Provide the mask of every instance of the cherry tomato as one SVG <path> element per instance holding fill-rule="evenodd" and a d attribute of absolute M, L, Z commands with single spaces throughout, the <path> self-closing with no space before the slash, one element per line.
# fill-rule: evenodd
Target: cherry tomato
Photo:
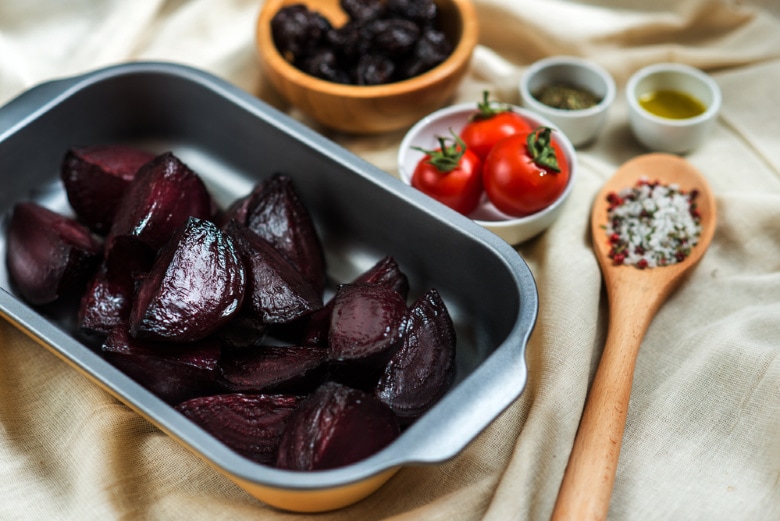
<path fill-rule="evenodd" d="M 483 180 L 485 191 L 489 199 L 500 211 L 513 216 L 524 216 L 538 211 L 548 206 L 563 193 L 569 178 L 569 166 L 562 150 L 551 138 L 551 128 L 540 127 L 530 133 L 512 135 L 497 143 L 486 159 L 483 169 Z"/>
<path fill-rule="evenodd" d="M 418 162 L 412 177 L 411 184 L 420 191 L 466 216 L 477 207 L 483 191 L 482 186 L 482 162 L 474 153 L 470 151 L 459 137 L 453 133 L 455 140 L 453 144 L 448 145 L 446 138 L 437 138 L 441 146 L 435 150 L 416 149 L 426 153 L 425 157 Z"/>
<path fill-rule="evenodd" d="M 531 125 L 519 114 L 506 107 L 494 107 L 488 100 L 488 91 L 483 91 L 483 101 L 478 104 L 479 111 L 473 115 L 461 131 L 460 135 L 467 147 L 484 161 L 490 151 L 497 142 L 504 138 L 517 133 L 527 134 L 532 131 Z"/>

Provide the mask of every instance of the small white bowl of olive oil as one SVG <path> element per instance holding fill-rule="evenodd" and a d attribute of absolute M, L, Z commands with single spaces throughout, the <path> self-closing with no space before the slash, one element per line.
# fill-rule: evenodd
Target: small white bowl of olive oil
<path fill-rule="evenodd" d="M 684 64 L 674 63 L 662 63 L 644 67 L 631 76 L 625 89 L 629 108 L 629 119 L 631 130 L 638 141 L 650 150 L 681 154 L 689 152 L 699 146 L 706 138 L 714 125 L 720 110 L 722 98 L 718 85 L 710 76 L 698 69 Z"/>

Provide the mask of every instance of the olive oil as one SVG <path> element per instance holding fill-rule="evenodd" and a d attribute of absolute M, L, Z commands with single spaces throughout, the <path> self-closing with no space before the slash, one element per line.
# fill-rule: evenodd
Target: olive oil
<path fill-rule="evenodd" d="M 649 92 L 642 95 L 638 99 L 640 105 L 649 112 L 657 116 L 673 119 L 685 119 L 694 117 L 706 112 L 706 106 L 696 98 L 686 93 L 673 90 L 659 90 Z"/>

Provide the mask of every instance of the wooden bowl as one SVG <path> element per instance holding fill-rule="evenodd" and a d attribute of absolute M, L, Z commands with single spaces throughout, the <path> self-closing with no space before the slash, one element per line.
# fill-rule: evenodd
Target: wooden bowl
<path fill-rule="evenodd" d="M 446 60 L 432 69 L 414 78 L 384 85 L 370 86 L 345 85 L 320 79 L 303 72 L 288 62 L 278 51 L 271 34 L 270 22 L 277 11 L 287 4 L 302 3 L 329 19 L 336 28 L 348 19 L 336 0 L 267 0 L 261 10 L 256 27 L 256 42 L 265 73 L 280 94 L 312 119 L 329 128 L 353 134 L 375 134 L 407 128 L 426 115 L 445 105 L 451 97 L 467 70 L 478 36 L 476 14 L 471 0 L 436 0 L 440 15 L 441 29 L 453 42 L 454 50 Z"/>

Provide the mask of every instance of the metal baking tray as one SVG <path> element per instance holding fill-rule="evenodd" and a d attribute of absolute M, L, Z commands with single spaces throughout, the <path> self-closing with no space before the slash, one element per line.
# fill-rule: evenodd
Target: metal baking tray
<path fill-rule="evenodd" d="M 0 212 L 5 227 L 10 208 L 18 201 L 34 200 L 64 214 L 71 214 L 59 177 L 59 165 L 66 150 L 73 146 L 107 143 L 133 144 L 157 152 L 172 151 L 201 176 L 218 202 L 223 205 L 248 192 L 258 180 L 278 171 L 291 175 L 314 219 L 323 242 L 331 283 L 349 280 L 385 255 L 392 255 L 409 278 L 411 286 L 418 294 L 431 287 L 438 289 L 453 316 L 458 337 L 456 381 L 449 394 L 390 445 L 372 457 L 342 468 L 308 473 L 275 469 L 244 459 L 106 361 L 76 333 L 73 319 L 54 306 L 36 310 L 15 296 L 10 286 L 5 261 L 0 269 L 0 313 L 26 333 L 262 501 L 279 508 L 297 511 L 324 511 L 354 503 L 377 489 L 401 467 L 442 462 L 456 455 L 522 393 L 528 377 L 524 351 L 537 317 L 538 300 L 535 282 L 526 262 L 503 240 L 464 217 L 439 204 L 244 91 L 205 72 L 176 64 L 136 61 L 38 85 L 0 108 Z M 5 233 L 0 238 L 0 255 L 5 259 Z"/>

